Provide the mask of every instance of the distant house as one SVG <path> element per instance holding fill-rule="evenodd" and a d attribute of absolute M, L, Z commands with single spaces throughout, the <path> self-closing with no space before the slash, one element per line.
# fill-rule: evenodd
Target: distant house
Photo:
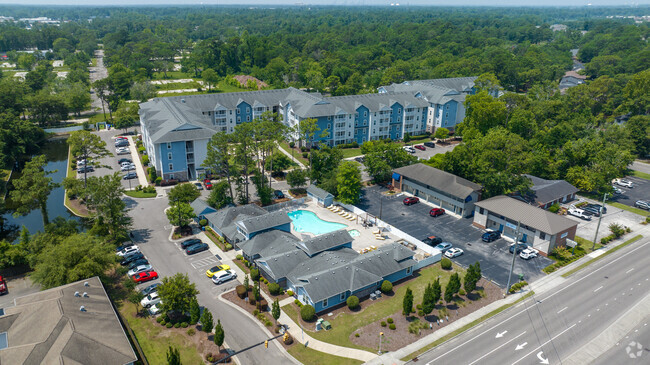
<path fill-rule="evenodd" d="M 561 24 L 554 24 L 550 26 L 550 29 L 555 32 L 556 31 L 565 31 L 568 29 L 567 25 Z"/>
<path fill-rule="evenodd" d="M 310 185 L 307 189 L 307 195 L 311 198 L 315 200 L 320 205 L 326 207 L 331 206 L 335 197 L 330 193 L 314 185 Z"/>
<path fill-rule="evenodd" d="M 524 200 L 541 208 L 546 209 L 556 203 L 565 203 L 575 199 L 575 195 L 580 190 L 564 180 L 548 180 L 526 174 L 524 176 L 528 178 L 532 181 L 531 193 L 521 196 Z"/>
<path fill-rule="evenodd" d="M 251 204 L 240 206 L 224 208 L 220 210 L 215 210 L 203 202 L 195 200 L 191 205 L 196 215 L 202 219 L 206 219 L 209 225 L 214 231 L 225 239 L 225 241 L 234 245 L 239 242 L 247 239 L 244 233 L 240 232 L 235 222 L 247 220 L 247 219 L 267 214 L 267 211 L 255 204 Z"/>
<path fill-rule="evenodd" d="M 506 237 L 514 239 L 516 230 L 519 224 L 520 240 L 525 243 L 537 249 L 545 255 L 549 254 L 555 247 L 565 246 L 567 238 L 574 240 L 578 223 L 565 217 L 543 210 L 514 198 L 501 195 L 484 200 L 476 203 L 473 225 L 483 229 L 488 228 L 499 231 Z"/>
<path fill-rule="evenodd" d="M 98 276 L 21 297 L 15 298 L 15 306 L 5 308 L 0 313 L 0 364 L 60 364 L 115 365 L 134 364 L 138 359 L 128 339 L 111 302 Z"/>
<path fill-rule="evenodd" d="M 474 203 L 480 199 L 480 194 L 482 186 L 455 175 L 446 172 L 421 163 L 411 165 L 399 168 L 394 170 L 392 177 L 393 186 L 398 189 L 418 197 L 424 200 L 435 204 L 447 210 L 463 217 L 470 217 L 474 212 Z"/>
<path fill-rule="evenodd" d="M 587 76 L 578 74 L 576 71 L 567 71 L 560 81 L 559 88 L 561 92 L 565 92 L 569 88 L 585 83 Z"/>

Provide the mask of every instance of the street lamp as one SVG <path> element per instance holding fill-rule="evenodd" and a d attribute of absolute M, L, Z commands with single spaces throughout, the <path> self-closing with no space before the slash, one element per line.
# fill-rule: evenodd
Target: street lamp
<path fill-rule="evenodd" d="M 383 334 L 383 332 L 380 332 L 379 335 L 379 349 L 378 353 L 380 356 L 382 352 L 381 351 L 381 342 Z"/>
<path fill-rule="evenodd" d="M 598 231 L 600 226 L 603 213 L 603 210 L 608 193 L 605 193 L 603 199 L 602 204 L 599 208 L 599 217 L 594 239 L 592 247 L 592 251 L 594 251 L 597 239 Z"/>

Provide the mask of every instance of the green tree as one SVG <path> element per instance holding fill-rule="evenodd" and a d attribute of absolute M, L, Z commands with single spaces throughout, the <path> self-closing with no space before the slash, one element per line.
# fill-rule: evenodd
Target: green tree
<path fill-rule="evenodd" d="M 171 224 L 180 227 L 187 226 L 190 222 L 191 219 L 196 217 L 194 212 L 189 203 L 197 199 L 200 193 L 195 187 L 195 186 L 189 183 L 177 185 L 169 191 L 168 195 L 169 203 L 171 206 L 166 213 Z"/>
<path fill-rule="evenodd" d="M 219 318 L 215 327 L 214 342 L 218 347 L 219 351 L 221 350 L 221 346 L 223 345 L 225 337 L 225 332 L 223 327 L 220 322 Z"/>
<path fill-rule="evenodd" d="M 106 149 L 106 143 L 97 135 L 91 132 L 83 130 L 71 132 L 67 142 L 71 149 L 72 156 L 78 161 L 81 160 L 85 160 L 87 166 L 100 167 L 99 160 L 112 154 Z M 84 188 L 87 184 L 87 171 L 84 171 Z"/>
<path fill-rule="evenodd" d="M 433 283 L 432 288 L 432 300 L 434 304 L 438 303 L 441 298 L 442 292 L 442 290 L 439 279 L 438 277 Z"/>
<path fill-rule="evenodd" d="M 640 115 L 631 117 L 625 124 L 624 128 L 627 132 L 630 139 L 634 144 L 636 155 L 641 158 L 644 158 L 650 154 L 650 116 L 642 116 Z"/>
<path fill-rule="evenodd" d="M 289 186 L 294 189 L 302 187 L 306 185 L 306 178 L 307 176 L 306 171 L 298 168 L 292 170 L 287 173 L 286 180 Z"/>
<path fill-rule="evenodd" d="M 12 200 L 18 204 L 14 216 L 25 215 L 29 214 L 33 209 L 40 209 L 44 225 L 48 224 L 47 200 L 52 190 L 60 185 L 52 182 L 52 178 L 46 176 L 56 171 L 44 171 L 47 161 L 45 155 L 40 155 L 32 158 L 32 160 L 26 163 L 19 178 L 12 181 L 14 188 L 10 193 Z"/>
<path fill-rule="evenodd" d="M 491 96 L 487 91 L 483 90 L 474 95 L 468 95 L 465 100 L 466 114 L 464 121 L 459 126 L 459 132 L 464 136 L 465 130 L 474 129 L 482 134 L 486 134 L 492 128 L 503 125 L 506 119 L 507 112 L 505 102 L 499 100 Z"/>
<path fill-rule="evenodd" d="M 301 145 L 300 141 L 304 139 L 306 141 L 308 149 L 311 148 L 314 138 L 316 134 L 320 129 L 317 123 L 317 120 L 313 118 L 307 118 L 300 121 L 298 125 L 299 139 L 299 146 Z"/>
<path fill-rule="evenodd" d="M 115 243 L 122 242 L 128 239 L 128 231 L 132 224 L 132 219 L 128 214 L 127 206 L 123 199 L 124 190 L 119 173 L 98 177 L 90 177 L 87 182 L 87 186 L 83 192 L 84 201 L 91 212 L 91 218 L 93 219 L 95 228 L 103 232 Z"/>
<path fill-rule="evenodd" d="M 335 179 L 337 169 L 343 158 L 343 154 L 341 150 L 337 148 L 332 148 L 325 146 L 317 150 L 312 150 L 310 154 L 311 162 L 310 180 L 312 184 L 320 184 L 331 178 Z M 337 193 L 335 185 L 333 193 Z"/>
<path fill-rule="evenodd" d="M 183 364 L 181 362 L 180 353 L 178 349 L 174 347 L 170 346 L 169 347 L 166 356 L 168 365 L 179 365 Z"/>
<path fill-rule="evenodd" d="M 449 136 L 449 131 L 447 128 L 441 127 L 439 128 L 437 128 L 434 134 L 434 137 L 437 139 L 444 140 L 448 138 Z"/>
<path fill-rule="evenodd" d="M 228 191 L 230 188 L 226 181 L 222 181 L 213 185 L 212 189 L 207 200 L 208 205 L 216 209 L 220 209 L 232 203 L 232 200 L 228 193 Z"/>
<path fill-rule="evenodd" d="M 155 86 L 150 83 L 152 82 L 146 81 L 141 82 L 134 82 L 132 86 L 130 87 L 129 92 L 132 99 L 137 101 L 144 102 L 156 96 L 157 94 Z"/>
<path fill-rule="evenodd" d="M 208 334 L 212 332 L 214 326 L 213 317 L 210 311 L 206 308 L 204 308 L 203 313 L 202 313 L 200 322 L 201 324 L 202 330 Z"/>
<path fill-rule="evenodd" d="M 108 244 L 100 238 L 84 233 L 72 235 L 63 239 L 57 245 L 47 245 L 38 255 L 33 266 L 34 271 L 31 277 L 45 289 L 59 286 L 94 276 L 104 277 L 106 270 L 116 262 L 114 246 Z"/>
<path fill-rule="evenodd" d="M 283 153 L 276 153 L 270 158 L 265 162 L 265 167 L 267 171 L 271 171 L 275 175 L 279 175 L 285 170 L 289 169 L 293 164 L 292 160 L 287 156 Z"/>
<path fill-rule="evenodd" d="M 461 287 L 461 284 L 460 279 L 458 273 L 453 273 L 455 274 L 452 274 L 447 285 L 445 289 L 444 298 L 445 302 L 449 303 L 453 300 L 454 296 L 458 293 Z"/>
<path fill-rule="evenodd" d="M 376 182 L 380 182 L 389 180 L 393 169 L 413 164 L 417 161 L 417 158 L 407 152 L 396 143 L 382 140 L 380 141 L 373 141 L 365 142 L 361 147 L 361 151 L 364 155 L 364 164 L 368 173 Z"/>
<path fill-rule="evenodd" d="M 65 102 L 68 109 L 72 112 L 76 113 L 77 116 L 80 116 L 82 111 L 89 107 L 91 102 L 91 99 L 88 86 L 80 82 L 76 82 L 68 87 L 64 92 Z"/>
<path fill-rule="evenodd" d="M 41 126 L 45 126 L 58 123 L 68 119 L 68 108 L 62 95 L 52 93 L 44 89 L 27 98 L 27 108 L 30 114 L 31 119 L 38 123 Z"/>
<path fill-rule="evenodd" d="M 162 284 L 158 289 L 158 293 L 161 299 L 163 312 L 168 312 L 172 311 L 177 313 L 184 314 L 190 310 L 193 301 L 196 301 L 196 295 L 200 293 L 196 288 L 194 283 L 191 283 L 186 273 L 177 273 L 171 277 L 164 277 L 162 280 Z"/>
<path fill-rule="evenodd" d="M 466 273 L 464 277 L 463 282 L 464 289 L 468 294 L 476 289 L 477 277 L 475 271 L 474 265 L 470 264 Z"/>
<path fill-rule="evenodd" d="M 430 314 L 433 310 L 435 306 L 436 302 L 434 300 L 434 295 L 433 288 L 431 284 L 432 283 L 428 283 L 423 294 L 422 305 L 422 310 L 425 315 L 426 315 Z"/>
<path fill-rule="evenodd" d="M 99 98 L 102 104 L 102 111 L 104 116 L 104 120 L 106 120 L 105 116 L 106 112 L 106 106 L 108 106 L 109 114 L 111 120 L 112 118 L 112 109 L 109 103 L 109 96 L 110 96 L 107 78 L 103 78 L 95 81 L 92 86 L 95 91 L 96 96 Z"/>
<path fill-rule="evenodd" d="M 413 311 L 413 293 L 409 286 L 407 287 L 405 295 L 403 299 L 403 309 L 402 314 L 406 316 L 409 316 Z"/>
<path fill-rule="evenodd" d="M 137 123 L 139 119 L 139 104 L 125 101 L 120 101 L 116 110 L 114 114 L 115 119 L 114 122 L 115 128 L 119 129 L 123 129 L 125 131 L 130 127 Z"/>
<path fill-rule="evenodd" d="M 226 177 L 227 185 L 229 192 L 231 202 L 234 202 L 235 199 L 232 188 L 232 178 L 236 169 L 235 164 L 231 157 L 231 150 L 230 145 L 232 141 L 232 135 L 227 134 L 224 132 L 218 132 L 213 135 L 207 145 L 207 155 L 202 165 L 212 172 Z"/>
<path fill-rule="evenodd" d="M 199 321 L 201 313 L 199 305 L 197 300 L 196 297 L 191 300 L 189 312 L 190 312 L 190 322 L 191 324 L 195 324 Z"/>
<path fill-rule="evenodd" d="M 219 80 L 219 75 L 212 69 L 207 69 L 203 70 L 201 74 L 203 81 L 207 84 L 209 92 L 210 90 L 211 92 L 212 87 L 217 85 L 217 84 Z"/>
<path fill-rule="evenodd" d="M 23 53 L 18 57 L 17 64 L 18 67 L 24 70 L 30 71 L 35 63 L 36 63 L 36 60 L 33 54 L 27 53 Z"/>
<path fill-rule="evenodd" d="M 337 199 L 341 202 L 347 204 L 355 204 L 359 201 L 359 197 L 361 190 L 361 173 L 356 163 L 352 161 L 344 161 L 340 163 L 337 172 Z"/>
<path fill-rule="evenodd" d="M 279 318 L 281 313 L 280 308 L 279 302 L 277 298 L 276 298 L 272 304 L 272 308 L 271 313 L 277 325 L 277 322 Z"/>

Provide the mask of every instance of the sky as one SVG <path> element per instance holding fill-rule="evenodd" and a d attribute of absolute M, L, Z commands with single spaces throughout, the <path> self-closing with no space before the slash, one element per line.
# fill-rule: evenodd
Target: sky
<path fill-rule="evenodd" d="M 113 5 L 184 5 L 199 4 L 222 5 L 276 5 L 280 4 L 289 5 L 300 3 L 307 5 L 338 5 L 342 6 L 365 5 L 389 5 L 393 3 L 398 3 L 402 6 L 413 5 L 422 6 L 427 5 L 436 6 L 585 6 L 589 4 L 596 6 L 619 6 L 650 5 L 650 0 L 637 0 L 633 1 L 623 0 L 498 0 L 377 0 L 100 0 L 0 0 L 0 4 L 35 5 L 96 5 L 100 6 Z"/>

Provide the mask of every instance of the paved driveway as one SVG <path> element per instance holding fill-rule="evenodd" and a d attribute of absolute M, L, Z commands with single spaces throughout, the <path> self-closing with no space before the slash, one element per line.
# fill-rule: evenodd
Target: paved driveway
<path fill-rule="evenodd" d="M 624 178 L 631 181 L 635 184 L 633 188 L 628 188 L 616 185 L 620 189 L 624 192 L 621 194 L 616 194 L 611 197 L 608 197 L 608 201 L 612 201 L 621 203 L 630 206 L 634 206 L 634 203 L 638 200 L 643 200 L 650 201 L 650 181 L 642 178 L 632 176 L 628 176 Z"/>
<path fill-rule="evenodd" d="M 41 288 L 40 284 L 33 283 L 27 275 L 17 277 L 9 278 L 5 277 L 7 284 L 8 289 L 8 293 L 0 296 L 0 308 L 6 308 L 14 306 L 14 299 L 39 292 Z"/>
<path fill-rule="evenodd" d="M 381 219 L 395 227 L 416 238 L 423 239 L 430 235 L 435 235 L 450 243 L 455 247 L 459 247 L 464 250 L 464 254 L 452 260 L 466 268 L 477 261 L 480 262 L 482 272 L 484 276 L 501 287 L 506 287 L 508 280 L 508 276 L 512 261 L 512 257 L 508 251 L 509 243 L 502 239 L 489 243 L 482 242 L 481 237 L 483 231 L 472 225 L 473 218 L 457 218 L 446 214 L 435 218 L 428 216 L 431 206 L 421 203 L 406 207 L 402 202 L 403 196 L 386 197 L 378 193 L 386 189 L 375 186 L 364 189 L 363 199 L 357 206 L 378 217 L 381 210 Z M 524 279 L 531 282 L 546 275 L 540 270 L 553 262 L 549 259 L 541 256 L 527 261 L 516 256 L 515 261 L 514 274 L 524 274 Z"/>

